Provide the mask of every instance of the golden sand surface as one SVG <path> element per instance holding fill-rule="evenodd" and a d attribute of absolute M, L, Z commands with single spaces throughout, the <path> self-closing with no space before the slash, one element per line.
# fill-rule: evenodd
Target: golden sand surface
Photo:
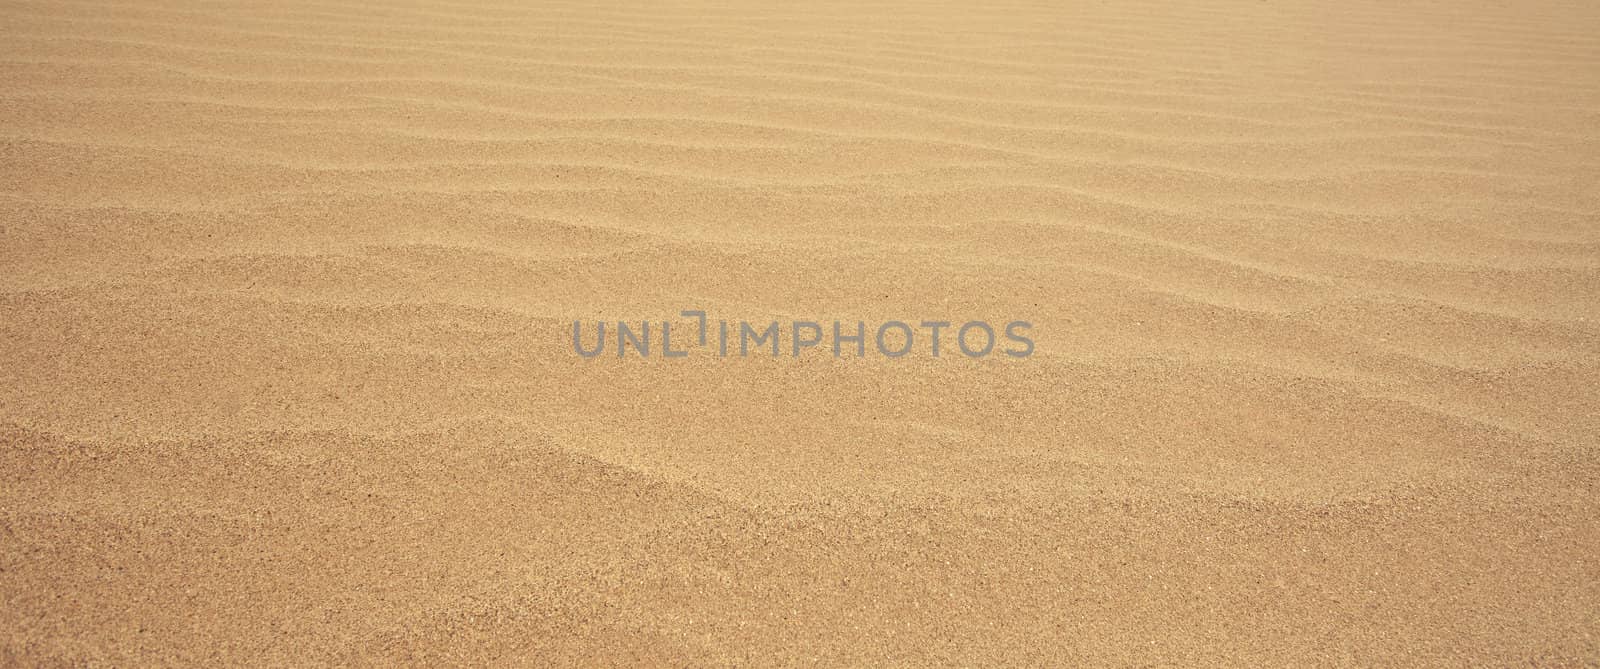
<path fill-rule="evenodd" d="M 771 666 L 1595 665 L 1600 650 L 1600 3 L 1443 1 L 680 2 L 8 0 L 0 4 L 0 664 L 94 666 L 396 664 Z M 572 349 L 572 322 L 671 320 L 693 308 L 732 322 L 1031 321 L 1032 356 L 834 356 L 822 346 L 794 355 L 580 356 Z"/>

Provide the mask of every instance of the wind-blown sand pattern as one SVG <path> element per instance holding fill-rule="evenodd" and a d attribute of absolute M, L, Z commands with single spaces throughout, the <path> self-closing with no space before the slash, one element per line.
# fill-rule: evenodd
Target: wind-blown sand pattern
<path fill-rule="evenodd" d="M 757 665 L 1584 665 L 1600 658 L 1600 5 L 1592 2 L 1154 2 L 916 3 L 111 2 L 7 0 L 0 20 L 0 664 L 60 665 L 411 663 Z M 571 321 L 657 320 L 694 308 L 731 320 L 1031 320 L 1035 356 L 781 357 L 581 358 L 571 350 Z"/>

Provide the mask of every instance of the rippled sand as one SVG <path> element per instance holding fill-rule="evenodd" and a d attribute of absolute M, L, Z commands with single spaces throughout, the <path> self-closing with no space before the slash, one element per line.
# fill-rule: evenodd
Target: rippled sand
<path fill-rule="evenodd" d="M 255 664 L 367 662 L 722 665 L 1129 664 L 1582 665 L 1600 658 L 1600 6 L 1592 2 L 1169 2 L 906 3 L 118 2 L 7 0 L 0 20 L 0 664 Z M 668 319 L 686 308 L 737 321 L 1031 320 L 1038 351 L 1027 359 L 964 356 L 581 358 L 571 350 L 571 321 Z"/>

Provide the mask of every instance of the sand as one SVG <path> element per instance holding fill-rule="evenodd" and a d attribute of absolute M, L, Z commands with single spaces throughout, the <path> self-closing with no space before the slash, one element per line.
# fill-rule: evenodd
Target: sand
<path fill-rule="evenodd" d="M 0 665 L 634 664 L 657 665 L 1595 665 L 1600 646 L 1600 3 L 1410 1 L 626 3 L 417 0 L 390 3 L 7 0 L 0 20 Z M 581 357 L 572 350 L 572 323 L 668 321 L 687 334 L 694 309 L 728 322 L 1030 321 L 1033 355 L 840 356 L 821 346 L 794 356 Z"/>

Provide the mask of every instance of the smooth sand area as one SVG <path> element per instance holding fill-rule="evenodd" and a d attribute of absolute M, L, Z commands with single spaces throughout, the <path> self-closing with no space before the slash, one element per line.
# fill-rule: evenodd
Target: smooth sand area
<path fill-rule="evenodd" d="M 0 4 L 0 665 L 565 664 L 911 666 L 934 665 L 1586 665 L 1600 658 L 1600 3 L 1405 0 L 922 2 L 111 1 L 7 0 Z M 734 321 L 1030 320 L 1035 354 L 837 359 L 822 346 L 799 357 L 580 358 L 571 348 L 572 321 L 661 320 L 689 308 Z"/>

